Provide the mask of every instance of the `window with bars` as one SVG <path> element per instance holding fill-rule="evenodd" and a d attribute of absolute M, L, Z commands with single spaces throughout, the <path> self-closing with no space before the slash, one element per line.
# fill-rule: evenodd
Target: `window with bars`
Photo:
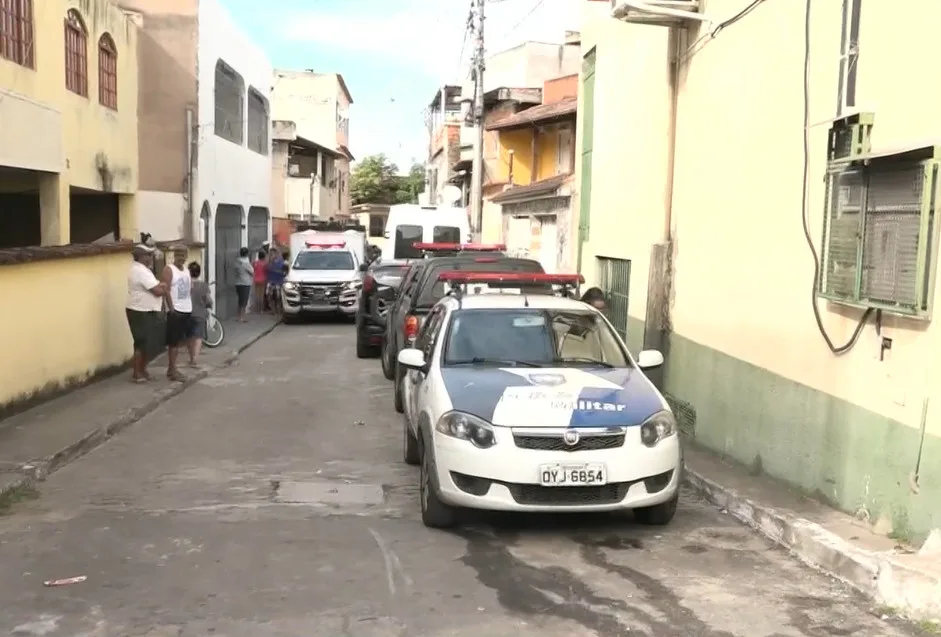
<path fill-rule="evenodd" d="M 114 110 L 118 109 L 117 92 L 117 50 L 113 40 L 108 34 L 103 34 L 99 41 L 99 100 L 100 104 Z"/>
<path fill-rule="evenodd" d="M 627 341 L 628 313 L 629 305 L 631 260 L 605 257 L 597 257 L 599 287 L 604 292 L 606 305 L 605 315 L 623 338 Z"/>
<path fill-rule="evenodd" d="M 250 87 L 248 91 L 247 145 L 250 150 L 260 154 L 267 155 L 269 151 L 269 124 L 268 101 L 255 88 Z"/>
<path fill-rule="evenodd" d="M 216 135 L 241 146 L 244 140 L 245 82 L 239 74 L 222 60 L 217 60 L 215 71 L 214 91 L 215 113 L 214 130 Z"/>
<path fill-rule="evenodd" d="M 28 68 L 35 68 L 33 34 L 34 29 L 32 0 L 0 0 L 0 57 Z"/>
<path fill-rule="evenodd" d="M 70 91 L 84 97 L 88 97 L 88 78 L 87 29 L 79 13 L 74 9 L 68 11 L 64 23 L 66 88 Z"/>

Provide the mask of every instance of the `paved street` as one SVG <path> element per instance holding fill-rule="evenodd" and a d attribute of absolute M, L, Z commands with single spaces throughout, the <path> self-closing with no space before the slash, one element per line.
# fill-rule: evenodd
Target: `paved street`
<path fill-rule="evenodd" d="M 582 637 L 821 637 L 825 636 L 892 637 L 917 634 L 870 614 L 867 604 L 836 583 L 801 566 L 722 513 L 686 493 L 675 523 L 666 529 L 639 528 L 628 518 L 475 518 L 472 526 L 458 533 L 430 532 L 418 520 L 417 470 L 401 463 L 401 420 L 392 408 L 391 385 L 382 376 L 377 362 L 356 360 L 350 324 L 283 325 L 245 352 L 238 364 L 205 379 L 93 452 L 60 470 L 41 486 L 41 496 L 0 519 L 0 635 L 58 637 L 446 637 Z M 49 589 L 43 580 L 87 575 L 83 583 Z"/>

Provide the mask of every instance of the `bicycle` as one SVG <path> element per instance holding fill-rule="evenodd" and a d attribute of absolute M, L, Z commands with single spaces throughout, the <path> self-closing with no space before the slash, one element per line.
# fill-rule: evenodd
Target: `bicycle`
<path fill-rule="evenodd" d="M 201 340 L 206 348 L 215 348 L 222 344 L 225 336 L 225 332 L 223 324 L 217 317 L 212 309 L 208 309 L 206 321 L 206 336 Z M 211 281 L 209 284 L 210 288 L 216 283 Z"/>

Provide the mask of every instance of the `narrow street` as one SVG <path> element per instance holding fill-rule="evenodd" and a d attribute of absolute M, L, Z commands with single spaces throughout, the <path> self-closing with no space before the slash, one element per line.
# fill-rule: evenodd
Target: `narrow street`
<path fill-rule="evenodd" d="M 479 516 L 457 534 L 424 529 L 418 517 L 417 470 L 401 462 L 401 417 L 392 409 L 391 384 L 383 378 L 377 361 L 356 360 L 350 324 L 283 325 L 245 352 L 237 365 L 204 379 L 103 446 L 49 477 L 36 500 L 21 503 L 0 521 L 0 635 L 87 637 L 472 637 L 732 637 L 898 637 L 915 633 L 871 614 L 868 604 L 839 584 L 805 568 L 733 519 L 685 492 L 674 524 L 664 529 L 637 527 L 629 517 L 501 518 Z M 42 581 L 84 575 L 88 581 L 61 587 L 44 587 Z"/>

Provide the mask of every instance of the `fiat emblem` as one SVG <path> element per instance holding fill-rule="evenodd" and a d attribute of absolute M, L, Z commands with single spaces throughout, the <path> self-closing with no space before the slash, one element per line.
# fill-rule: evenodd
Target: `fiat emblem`
<path fill-rule="evenodd" d="M 572 430 L 566 430 L 563 434 L 563 442 L 568 446 L 574 446 L 578 444 L 580 437 L 578 431 Z"/>

